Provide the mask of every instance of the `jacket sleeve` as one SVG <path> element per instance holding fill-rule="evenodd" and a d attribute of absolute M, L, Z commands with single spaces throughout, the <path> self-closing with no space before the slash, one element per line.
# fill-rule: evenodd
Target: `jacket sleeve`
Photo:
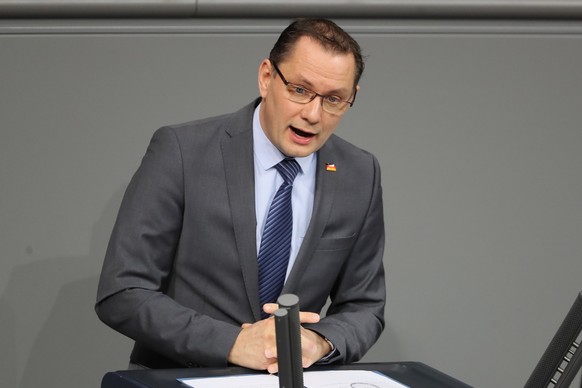
<path fill-rule="evenodd" d="M 184 365 L 226 366 L 228 354 L 240 330 L 238 326 L 217 320 L 181 305 L 165 294 L 181 232 L 184 202 L 184 181 L 181 150 L 173 128 L 166 127 L 156 131 L 139 168 L 133 177 L 125 193 L 107 250 L 99 283 L 95 309 L 100 319 L 113 329 Z"/>

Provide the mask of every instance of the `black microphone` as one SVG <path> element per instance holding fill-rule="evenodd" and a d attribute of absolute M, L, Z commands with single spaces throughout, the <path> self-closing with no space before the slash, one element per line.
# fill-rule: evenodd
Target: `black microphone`
<path fill-rule="evenodd" d="M 279 388 L 304 388 L 303 383 L 303 375 L 301 345 L 300 323 L 299 312 L 299 298 L 293 294 L 283 294 L 278 299 L 279 309 L 274 313 L 276 334 L 278 364 L 279 370 Z"/>

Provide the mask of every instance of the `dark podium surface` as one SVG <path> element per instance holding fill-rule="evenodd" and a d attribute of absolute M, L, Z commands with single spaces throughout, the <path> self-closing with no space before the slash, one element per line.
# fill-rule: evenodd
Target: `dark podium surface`
<path fill-rule="evenodd" d="M 101 388 L 183 388 L 186 386 L 175 379 L 180 378 L 222 376 L 242 374 L 256 374 L 260 372 L 239 367 L 231 367 L 221 369 L 211 368 L 169 369 L 145 370 L 133 370 L 109 372 L 103 377 Z M 304 371 L 339 370 L 369 370 L 381 372 L 405 385 L 415 388 L 464 388 L 471 387 L 427 365 L 417 362 L 392 362 L 388 363 L 359 363 L 337 366 L 314 366 Z"/>

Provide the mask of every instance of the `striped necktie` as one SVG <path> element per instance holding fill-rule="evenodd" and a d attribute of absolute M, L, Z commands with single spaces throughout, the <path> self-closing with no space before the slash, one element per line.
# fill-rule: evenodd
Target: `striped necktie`
<path fill-rule="evenodd" d="M 274 197 L 269 210 L 266 221 L 261 241 L 258 258 L 259 286 L 259 295 L 261 308 L 266 303 L 274 303 L 282 290 L 289 260 L 291 246 L 292 228 L 292 213 L 291 194 L 293 181 L 300 170 L 300 166 L 295 159 L 288 158 L 279 163 L 275 167 L 284 180 L 283 184 L 279 188 Z M 261 310 L 261 317 L 266 319 L 267 315 Z"/>

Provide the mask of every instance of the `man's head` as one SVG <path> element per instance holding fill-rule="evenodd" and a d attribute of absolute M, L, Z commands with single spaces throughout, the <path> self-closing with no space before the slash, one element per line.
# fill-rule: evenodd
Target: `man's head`
<path fill-rule="evenodd" d="M 320 19 L 299 19 L 284 30 L 271 52 L 270 57 L 261 63 L 258 77 L 260 94 L 263 99 L 260 114 L 261 125 L 270 141 L 285 155 L 291 157 L 306 156 L 320 149 L 337 128 L 343 114 L 352 105 L 359 87 L 358 82 L 364 67 L 359 45 L 344 31 L 331 21 Z"/>
<path fill-rule="evenodd" d="M 335 23 L 326 19 L 314 19 L 306 18 L 296 20 L 292 23 L 282 32 L 270 53 L 269 58 L 272 62 L 279 63 L 283 62 L 292 52 L 296 42 L 302 37 L 308 37 L 317 42 L 328 51 L 340 54 L 352 54 L 355 60 L 356 68 L 354 83 L 355 88 L 364 70 L 365 65 L 359 44 L 348 34 Z"/>

